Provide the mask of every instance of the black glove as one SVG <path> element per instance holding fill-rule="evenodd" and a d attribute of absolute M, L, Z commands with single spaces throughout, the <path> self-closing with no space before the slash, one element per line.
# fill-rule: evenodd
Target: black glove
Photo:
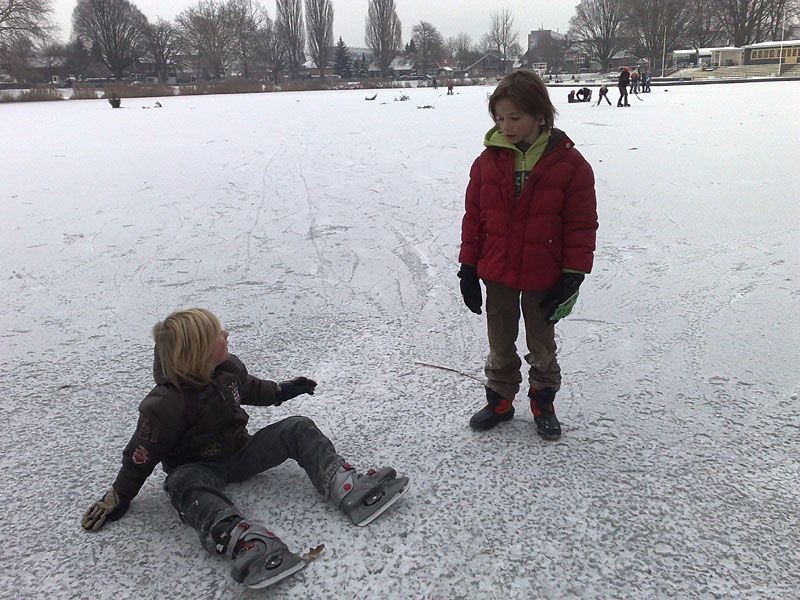
<path fill-rule="evenodd" d="M 460 285 L 461 293 L 465 304 L 474 314 L 482 314 L 481 308 L 482 304 L 482 292 L 476 266 L 462 263 L 458 275 L 460 279 Z"/>
<path fill-rule="evenodd" d="M 100 501 L 96 502 L 88 509 L 83 518 L 81 524 L 86 530 L 93 531 L 97 531 L 107 522 L 115 521 L 124 515 L 128 509 L 131 501 L 127 498 L 118 494 L 112 487 Z"/>
<path fill-rule="evenodd" d="M 578 290 L 586 275 L 580 273 L 563 272 L 556 284 L 547 291 L 540 305 L 546 319 L 551 322 L 555 323 L 559 320 L 569 315 L 578 297 Z"/>
<path fill-rule="evenodd" d="M 279 406 L 283 402 L 302 394 L 308 394 L 313 395 L 316 386 L 316 382 L 305 377 L 296 377 L 288 381 L 279 382 L 276 399 L 275 406 Z"/>

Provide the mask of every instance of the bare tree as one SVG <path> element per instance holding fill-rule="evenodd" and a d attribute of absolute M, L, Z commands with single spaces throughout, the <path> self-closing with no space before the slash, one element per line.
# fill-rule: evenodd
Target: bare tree
<path fill-rule="evenodd" d="M 715 8 L 717 0 L 690 0 L 687 7 L 689 18 L 686 28 L 680 39 L 683 44 L 693 48 L 702 48 L 709 47 L 720 42 L 720 33 L 717 15 Z"/>
<path fill-rule="evenodd" d="M 265 71 L 271 71 L 273 83 L 278 83 L 281 72 L 285 66 L 286 56 L 286 51 L 285 46 L 279 37 L 272 21 L 269 17 L 265 16 L 264 25 L 257 31 L 255 42 L 255 52 L 254 56 L 256 64 Z"/>
<path fill-rule="evenodd" d="M 172 23 L 159 17 L 154 24 L 149 24 L 145 31 L 147 51 L 154 62 L 160 83 L 167 83 L 169 68 L 178 64 L 183 50 L 182 39 L 176 26 Z"/>
<path fill-rule="evenodd" d="M 232 52 L 232 44 L 233 38 L 230 28 L 225 25 L 223 6 L 216 0 L 199 0 L 197 5 L 188 8 L 177 17 L 177 22 L 187 49 L 196 57 L 198 69 L 204 68 L 210 77 L 217 78 L 224 76 L 227 72 Z"/>
<path fill-rule="evenodd" d="M 623 34 L 624 14 L 623 0 L 582 0 L 576 8 L 576 12 L 570 20 L 570 37 L 577 43 L 583 46 L 589 56 L 601 63 L 604 70 L 608 70 L 613 56 L 627 44 Z"/>
<path fill-rule="evenodd" d="M 15 36 L 3 50 L 5 57 L 4 69 L 18 82 L 29 81 L 33 81 L 35 77 L 33 66 L 34 62 L 37 58 L 35 45 L 31 38 L 22 36 Z"/>
<path fill-rule="evenodd" d="M 324 79 L 326 66 L 330 60 L 333 43 L 333 27 L 334 13 L 331 0 L 305 0 L 306 26 L 311 54 L 313 60 L 319 70 L 321 78 Z"/>
<path fill-rule="evenodd" d="M 378 63 L 382 78 L 388 78 L 391 64 L 402 48 L 402 28 L 400 20 L 397 14 L 394 0 L 370 0 L 366 20 L 366 28 L 365 41 L 368 47 L 371 48 Z"/>
<path fill-rule="evenodd" d="M 52 77 L 60 67 L 64 66 L 66 57 L 68 52 L 65 44 L 54 42 L 43 45 L 39 50 L 38 55 L 47 73 L 48 78 Z"/>
<path fill-rule="evenodd" d="M 674 49 L 677 41 L 687 30 L 691 17 L 685 0 L 626 0 L 625 7 L 626 22 L 629 30 L 635 40 L 637 55 L 646 56 L 651 68 L 661 60 L 664 50 L 670 51 Z"/>
<path fill-rule="evenodd" d="M 231 50 L 240 63 L 240 69 L 244 78 L 250 79 L 250 68 L 251 54 L 253 50 L 257 33 L 262 26 L 266 17 L 265 10 L 261 5 L 251 0 L 229 0 L 223 7 L 223 21 L 231 40 Z"/>
<path fill-rule="evenodd" d="M 514 17 L 512 12 L 507 8 L 503 8 L 491 13 L 490 29 L 487 35 L 487 40 L 488 44 L 499 56 L 503 62 L 503 70 L 506 71 L 509 57 L 519 53 L 518 33 L 514 29 Z"/>
<path fill-rule="evenodd" d="M 786 35 L 792 23 L 800 14 L 800 0 L 773 0 L 767 7 L 765 11 L 763 29 L 766 40 L 779 40 Z"/>
<path fill-rule="evenodd" d="M 763 22 L 766 0 L 718 0 L 716 7 L 721 29 L 727 36 L 733 45 L 738 46 L 761 41 L 761 27 Z"/>
<path fill-rule="evenodd" d="M 728 38 L 729 43 L 740 47 L 748 44 L 779 39 L 785 17 L 789 24 L 800 10 L 800 4 L 795 0 L 718 0 L 715 5 L 720 28 Z"/>
<path fill-rule="evenodd" d="M 53 28 L 49 20 L 52 13 L 52 0 L 15 0 L 11 1 L 0 2 L 0 58 L 9 53 L 15 41 L 22 39 L 26 39 L 32 42 L 42 42 L 47 39 Z"/>
<path fill-rule="evenodd" d="M 453 60 L 460 70 L 464 69 L 466 65 L 473 48 L 473 42 L 469 34 L 461 32 L 456 36 L 448 39 L 446 45 L 448 50 L 451 54 Z"/>
<path fill-rule="evenodd" d="M 97 48 L 103 62 L 117 80 L 121 79 L 125 71 L 142 53 L 144 48 L 145 32 L 148 24 L 145 16 L 137 7 L 128 0 L 78 0 L 72 14 L 72 23 L 74 35 Z"/>
<path fill-rule="evenodd" d="M 416 62 L 418 66 L 418 71 L 427 76 L 430 63 L 434 62 L 441 57 L 444 51 L 444 41 L 442 36 L 438 29 L 429 22 L 422 21 L 413 27 L 412 32 L 412 38 L 416 51 Z"/>
<path fill-rule="evenodd" d="M 291 78 L 295 79 L 299 77 L 302 66 L 305 60 L 305 35 L 303 23 L 302 0 L 276 0 L 277 13 L 276 20 L 276 30 L 279 37 L 285 47 L 287 64 Z"/>

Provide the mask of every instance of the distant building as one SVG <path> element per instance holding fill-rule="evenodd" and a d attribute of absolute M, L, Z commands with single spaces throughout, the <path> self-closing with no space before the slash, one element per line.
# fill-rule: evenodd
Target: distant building
<path fill-rule="evenodd" d="M 785 40 L 781 41 L 762 42 L 745 46 L 742 50 L 744 64 L 756 65 L 759 64 L 778 64 L 779 62 L 783 64 L 793 65 L 798 64 L 798 55 L 800 52 L 800 40 Z"/>
<path fill-rule="evenodd" d="M 567 35 L 550 30 L 541 29 L 534 31 L 530 31 L 527 37 L 527 49 L 522 58 L 522 64 L 528 68 L 545 63 L 547 72 L 560 72 L 563 68 L 569 45 Z"/>
<path fill-rule="evenodd" d="M 544 48 L 548 46 L 554 42 L 559 43 L 565 43 L 567 40 L 567 35 L 550 30 L 539 29 L 541 30 L 530 31 L 527 37 L 527 50 L 530 51 L 533 49 Z"/>
<path fill-rule="evenodd" d="M 735 47 L 714 47 L 712 48 L 699 48 L 678 50 L 674 50 L 671 54 L 674 65 L 687 64 L 700 67 L 704 66 L 737 66 L 743 64 L 743 49 Z"/>
<path fill-rule="evenodd" d="M 411 76 L 414 71 L 414 67 L 413 60 L 405 56 L 400 55 L 394 58 L 390 64 L 388 71 L 390 77 L 394 78 Z M 368 73 L 370 77 L 381 77 L 381 71 L 377 61 L 377 60 L 373 59 L 368 68 Z"/>
<path fill-rule="evenodd" d="M 490 53 L 488 53 L 481 57 L 481 58 L 465 68 L 465 76 L 471 77 L 488 76 L 496 76 L 504 73 L 505 69 L 502 58 Z"/>

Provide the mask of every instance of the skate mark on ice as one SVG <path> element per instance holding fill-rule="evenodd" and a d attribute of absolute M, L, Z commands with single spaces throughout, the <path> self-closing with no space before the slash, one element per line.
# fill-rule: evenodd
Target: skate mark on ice
<path fill-rule="evenodd" d="M 251 260 L 251 246 L 255 231 L 259 224 L 261 215 L 267 200 L 267 189 L 268 181 L 273 181 L 269 175 L 269 171 L 273 161 L 277 154 L 275 151 L 269 158 L 262 171 L 260 201 L 258 206 L 255 212 L 255 216 L 251 227 L 242 233 L 236 236 L 235 240 L 245 236 L 245 250 L 244 273 L 249 272 Z M 273 190 L 274 195 L 281 197 L 277 190 Z"/>

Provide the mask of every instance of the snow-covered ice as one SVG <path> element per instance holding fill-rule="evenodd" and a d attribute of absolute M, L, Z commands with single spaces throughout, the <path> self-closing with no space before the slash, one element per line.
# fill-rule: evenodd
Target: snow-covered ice
<path fill-rule="evenodd" d="M 250 408 L 252 430 L 293 413 L 311 416 L 349 460 L 360 467 L 391 465 L 413 478 L 413 490 L 369 528 L 355 528 L 320 499 L 293 461 L 228 490 L 250 518 L 264 521 L 296 551 L 324 542 L 325 553 L 300 574 L 261 594 L 274 598 L 566 599 L 571 598 L 794 598 L 800 589 L 800 482 L 798 424 L 800 262 L 799 81 L 657 88 L 627 109 L 566 103 L 566 89 L 552 89 L 562 127 L 596 170 L 600 225 L 595 268 L 584 284 L 575 314 L 557 326 L 564 385 L 557 404 L 565 435 L 556 444 L 539 441 L 522 392 L 515 420 L 488 433 L 473 433 L 466 422 L 483 401 L 480 381 L 486 348 L 484 321 L 462 306 L 456 275 L 460 223 L 468 171 L 489 125 L 485 87 L 408 91 L 408 102 L 394 102 L 400 91 L 381 90 L 373 103 L 360 91 L 161 98 L 124 100 L 120 111 L 103 100 L 0 105 L 0 239 L 2 491 L 0 495 L 0 596 L 7 598 L 250 598 L 228 576 L 228 563 L 205 555 L 190 527 L 181 524 L 163 492 L 160 467 L 145 485 L 126 517 L 93 535 L 80 529 L 80 515 L 113 481 L 141 399 L 152 388 L 150 326 L 177 307 L 208 306 L 230 331 L 231 348 L 256 375 L 274 380 L 304 374 L 319 381 L 318 393 L 274 408 Z"/>

